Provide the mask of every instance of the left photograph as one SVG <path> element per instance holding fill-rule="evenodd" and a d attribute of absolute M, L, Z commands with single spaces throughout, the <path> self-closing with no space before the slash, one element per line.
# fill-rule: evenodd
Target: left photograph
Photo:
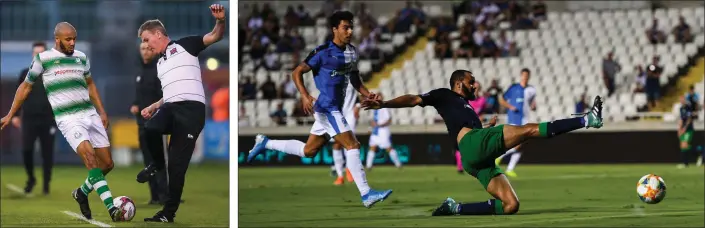
<path fill-rule="evenodd" d="M 0 227 L 64 226 L 134 227 L 160 223 L 171 223 L 178 226 L 229 226 L 229 27 L 227 22 L 230 15 L 229 1 L 1 1 L 0 32 L 0 189 Z"/>

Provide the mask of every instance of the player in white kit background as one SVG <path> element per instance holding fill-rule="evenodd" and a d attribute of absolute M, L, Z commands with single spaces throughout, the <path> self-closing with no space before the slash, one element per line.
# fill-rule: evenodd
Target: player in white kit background
<path fill-rule="evenodd" d="M 387 151 L 393 163 L 397 168 L 401 168 L 401 163 L 397 153 L 392 147 L 390 126 L 392 122 L 392 117 L 390 111 L 386 108 L 373 110 L 372 115 L 372 119 L 370 120 L 371 132 L 369 142 L 370 147 L 367 156 L 366 163 L 366 167 L 368 170 L 372 169 L 377 149 L 381 149 Z M 383 99 L 382 95 L 377 95 L 382 99 Z"/>
<path fill-rule="evenodd" d="M 352 84 L 353 83 L 348 83 L 345 94 L 342 110 L 344 117 L 347 122 L 352 133 L 355 134 L 356 123 L 359 116 L 359 100 L 357 96 L 357 92 Z M 329 141 L 333 143 L 332 147 L 332 151 L 334 162 L 333 168 L 335 172 L 336 176 L 336 180 L 334 181 L 334 185 L 342 185 L 344 182 L 343 173 L 345 173 L 345 177 L 348 182 L 354 182 L 353 178 L 350 172 L 345 167 L 345 158 L 343 154 L 343 145 L 332 138 Z"/>
<path fill-rule="evenodd" d="M 507 114 L 508 125 L 521 126 L 527 124 L 530 112 L 536 109 L 535 97 L 536 95 L 536 89 L 528 84 L 531 72 L 527 68 L 521 69 L 521 79 L 520 83 L 513 84 L 504 94 L 499 100 L 501 105 L 508 109 Z M 504 157 L 511 155 L 511 158 L 506 170 L 506 175 L 510 177 L 515 177 L 518 175 L 513 171 L 521 156 L 521 152 L 522 144 L 519 145 L 509 150 L 503 155 L 499 157 L 494 161 L 498 165 Z"/>

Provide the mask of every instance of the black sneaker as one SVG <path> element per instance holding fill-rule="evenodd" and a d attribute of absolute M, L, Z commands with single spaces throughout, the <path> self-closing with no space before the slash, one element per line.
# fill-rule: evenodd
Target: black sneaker
<path fill-rule="evenodd" d="M 136 180 L 140 183 L 145 183 L 149 181 L 159 170 L 152 164 L 150 164 L 141 171 L 138 174 Z"/>
<path fill-rule="evenodd" d="M 119 208 L 117 207 L 111 207 L 113 208 L 109 209 L 109 213 L 113 222 L 123 221 L 123 216 L 125 212 Z"/>
<path fill-rule="evenodd" d="M 79 187 L 72 192 L 73 197 L 79 205 L 80 210 L 83 216 L 87 219 L 92 219 L 91 211 L 89 205 L 88 199 L 87 197 Z"/>
<path fill-rule="evenodd" d="M 144 219 L 145 222 L 156 222 L 169 223 L 173 223 L 174 221 L 174 215 L 166 215 L 168 214 L 161 212 L 163 211 L 158 211 L 153 217 Z"/>
<path fill-rule="evenodd" d="M 32 192 L 34 187 L 36 184 L 36 180 L 34 178 L 30 178 L 26 183 L 26 185 L 24 189 L 25 194 L 28 194 Z"/>

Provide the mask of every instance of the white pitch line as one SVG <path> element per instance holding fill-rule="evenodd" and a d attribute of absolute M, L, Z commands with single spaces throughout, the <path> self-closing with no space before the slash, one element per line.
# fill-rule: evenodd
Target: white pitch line
<path fill-rule="evenodd" d="M 705 213 L 703 211 L 682 211 L 678 212 L 669 212 L 657 213 L 643 214 L 644 213 L 637 214 L 631 214 L 617 215 L 607 216 L 585 217 L 568 218 L 560 219 L 546 219 L 526 221 L 521 222 L 509 223 L 501 223 L 494 225 L 488 225 L 470 226 L 473 227 L 489 227 L 500 226 L 504 227 L 520 225 L 532 223 L 553 222 L 563 222 L 568 221 L 587 220 L 602 219 L 615 218 L 634 217 L 657 216 L 667 215 L 680 214 Z"/>
<path fill-rule="evenodd" d="M 105 223 L 100 222 L 92 219 L 91 220 L 87 219 L 82 215 L 69 211 L 62 211 L 63 213 L 72 217 L 77 218 L 81 220 L 85 221 L 91 224 L 101 227 L 112 227 L 112 226 Z"/>
<path fill-rule="evenodd" d="M 24 195 L 27 197 L 31 197 L 34 196 L 30 193 L 31 194 L 26 194 L 23 189 L 16 185 L 12 184 L 6 184 L 6 188 L 10 190 L 19 194 Z"/>

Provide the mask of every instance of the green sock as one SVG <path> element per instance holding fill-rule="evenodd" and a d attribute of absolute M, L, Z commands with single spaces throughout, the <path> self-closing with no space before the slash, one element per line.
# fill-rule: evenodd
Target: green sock
<path fill-rule="evenodd" d="M 494 199 L 494 209 L 495 215 L 503 215 L 504 211 L 503 208 L 502 201 L 498 199 Z"/>
<path fill-rule="evenodd" d="M 539 123 L 539 131 L 540 137 L 547 137 L 548 133 L 548 122 L 541 122 L 543 123 Z"/>
<path fill-rule="evenodd" d="M 100 168 L 94 168 L 89 171 L 88 181 L 96 191 L 100 197 L 107 209 L 113 208 L 113 198 L 110 190 L 102 172 Z"/>
<path fill-rule="evenodd" d="M 85 195 L 86 195 L 90 194 L 93 190 L 93 185 L 89 183 L 89 181 L 87 177 L 86 179 L 82 185 L 81 184 L 80 188 Z M 101 171 L 105 177 L 108 174 L 103 171 Z"/>
<path fill-rule="evenodd" d="M 89 178 L 86 178 L 86 179 L 82 185 L 80 187 L 81 191 L 86 195 L 90 194 L 93 190 L 93 188 L 92 184 L 89 183 Z"/>

